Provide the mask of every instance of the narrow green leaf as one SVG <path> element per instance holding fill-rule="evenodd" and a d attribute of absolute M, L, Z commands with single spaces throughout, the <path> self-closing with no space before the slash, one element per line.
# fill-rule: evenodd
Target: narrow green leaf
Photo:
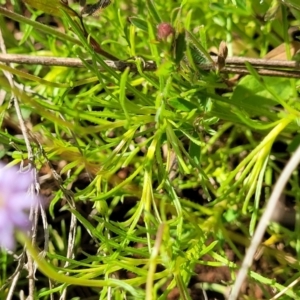
<path fill-rule="evenodd" d="M 176 38 L 175 43 L 175 63 L 178 64 L 179 64 L 183 57 L 184 57 L 184 53 L 186 49 L 186 47 L 185 32 L 183 31 L 181 32 L 180 32 Z"/>
<path fill-rule="evenodd" d="M 68 41 L 73 43 L 74 44 L 80 45 L 80 42 L 76 39 L 67 35 L 66 34 L 51 27 L 43 24 L 39 22 L 34 21 L 25 17 L 21 15 L 8 10 L 0 6 L 0 14 L 5 16 L 15 21 L 33 26 L 34 28 L 35 29 L 50 35 L 56 36 L 56 37 L 65 42 Z"/>
<path fill-rule="evenodd" d="M 281 0 L 281 3 L 286 5 L 290 7 L 300 11 L 300 5 L 299 0 Z"/>
<path fill-rule="evenodd" d="M 189 152 L 190 157 L 195 161 L 195 163 L 200 165 L 201 148 L 198 144 L 194 143 L 191 139 L 190 141 Z M 199 136 L 195 136 L 195 138 L 199 138 Z"/>
<path fill-rule="evenodd" d="M 126 88 L 127 80 L 129 72 L 129 70 L 131 69 L 127 68 L 126 69 L 121 76 L 120 85 L 120 92 L 119 96 L 120 104 L 123 110 L 129 125 L 130 119 L 130 118 L 126 105 L 126 99 L 127 101 L 126 94 Z"/>
<path fill-rule="evenodd" d="M 218 244 L 218 241 L 213 241 L 213 242 L 208 245 L 208 246 L 201 250 L 202 251 L 198 254 L 199 256 L 200 257 L 201 257 L 206 254 L 212 251 L 214 247 Z"/>
<path fill-rule="evenodd" d="M 153 1 L 154 0 L 146 0 L 147 7 L 150 13 L 150 14 L 154 19 L 157 24 L 160 24 L 162 21 L 162 19 L 159 14 L 157 10 Z"/>
<path fill-rule="evenodd" d="M 187 38 L 190 43 L 201 53 L 203 54 L 203 55 L 209 62 L 214 63 L 211 57 L 207 51 L 201 44 L 198 40 L 193 33 L 187 30 Z"/>

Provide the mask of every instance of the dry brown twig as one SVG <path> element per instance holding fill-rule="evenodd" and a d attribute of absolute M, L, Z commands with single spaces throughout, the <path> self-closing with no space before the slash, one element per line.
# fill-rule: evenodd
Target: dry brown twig
<path fill-rule="evenodd" d="M 242 75 L 249 74 L 249 72 L 245 66 L 245 62 L 249 62 L 257 71 L 260 75 L 271 76 L 295 78 L 300 78 L 300 63 L 295 61 L 270 60 L 249 58 L 245 57 L 230 57 L 225 60 L 226 66 L 220 70 L 221 73 L 242 74 Z M 7 63 L 52 66 L 77 67 L 77 68 L 84 67 L 84 64 L 81 59 L 77 58 L 41 56 L 36 56 L 16 54 L 12 54 L 0 53 L 0 62 Z M 137 69 L 134 63 L 127 61 L 119 61 L 105 60 L 105 63 L 112 68 L 121 71 L 128 67 L 135 71 Z M 211 57 L 215 64 L 210 63 L 201 65 L 198 67 L 204 70 L 214 70 L 218 61 L 218 57 Z M 143 65 L 143 71 L 156 71 L 156 64 L 152 61 L 145 61 Z M 93 63 L 90 59 L 85 61 L 89 63 Z"/>

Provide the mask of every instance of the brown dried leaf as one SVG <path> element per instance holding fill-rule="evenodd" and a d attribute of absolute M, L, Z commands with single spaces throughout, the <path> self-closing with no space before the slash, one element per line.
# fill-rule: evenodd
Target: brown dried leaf
<path fill-rule="evenodd" d="M 76 14 L 73 10 L 68 7 L 63 1 L 57 0 L 23 0 L 23 2 L 36 9 L 39 10 L 43 11 L 48 14 L 51 15 L 62 17 L 63 15 L 62 10 L 64 10 L 70 15 L 75 16 Z"/>
<path fill-rule="evenodd" d="M 225 65 L 225 61 L 227 57 L 228 53 L 228 49 L 225 41 L 222 41 L 219 46 L 218 56 L 217 65 L 218 70 L 219 70 L 223 69 Z"/>

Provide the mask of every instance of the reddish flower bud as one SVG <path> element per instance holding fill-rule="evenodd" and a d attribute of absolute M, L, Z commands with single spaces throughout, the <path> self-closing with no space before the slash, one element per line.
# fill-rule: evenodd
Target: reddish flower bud
<path fill-rule="evenodd" d="M 168 23 L 165 22 L 160 24 L 157 27 L 157 36 L 159 40 L 167 40 L 167 39 L 170 35 L 174 35 L 175 31 L 173 27 Z"/>

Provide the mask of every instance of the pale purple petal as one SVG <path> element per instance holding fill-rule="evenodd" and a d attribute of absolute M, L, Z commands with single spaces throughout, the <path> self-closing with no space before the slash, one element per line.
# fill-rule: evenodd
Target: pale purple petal
<path fill-rule="evenodd" d="M 5 248 L 9 250 L 13 250 L 15 246 L 15 242 L 13 229 L 14 229 L 12 225 L 10 224 L 9 224 L 4 228 L 0 229 L 0 247 L 1 247 Z"/>
<path fill-rule="evenodd" d="M 20 173 L 20 171 L 17 175 L 18 177 L 18 181 L 15 188 L 19 191 L 21 191 L 28 190 L 33 181 L 33 176 L 32 172 L 24 172 Z"/>
<path fill-rule="evenodd" d="M 0 188 L 3 189 L 7 189 L 7 187 L 13 187 L 14 192 L 15 191 L 23 191 L 28 189 L 33 181 L 33 176 L 32 172 L 29 171 L 25 172 L 19 172 L 18 168 L 14 166 L 8 168 L 4 168 L 3 164 L 0 164 Z"/>
<path fill-rule="evenodd" d="M 30 186 L 33 182 L 32 172 L 28 172 L 20 173 L 16 167 L 4 168 L 4 164 L 0 162 L 0 247 L 4 247 L 11 250 L 15 247 L 14 232 L 15 229 L 26 231 L 30 229 L 31 223 L 29 219 L 29 212 L 31 207 L 38 204 L 39 198 L 28 193 Z"/>
<path fill-rule="evenodd" d="M 34 196 L 24 193 L 17 193 L 19 194 L 14 194 L 11 198 L 9 204 L 10 207 L 17 208 L 18 210 L 23 209 L 30 209 L 32 205 L 36 205 L 37 203 L 37 197 L 32 197 Z"/>
<path fill-rule="evenodd" d="M 0 168 L 0 184 L 1 188 L 6 188 L 7 186 L 11 186 L 11 184 L 16 182 L 16 176 L 17 170 L 15 167 L 3 168 L 1 165 Z"/>
<path fill-rule="evenodd" d="M 1 229 L 5 227 L 6 224 L 9 223 L 9 216 L 7 215 L 5 210 L 0 209 L 0 232 L 1 230 Z"/>
<path fill-rule="evenodd" d="M 15 211 L 13 215 L 10 216 L 10 219 L 13 224 L 20 229 L 25 230 L 31 229 L 30 228 L 31 223 L 30 223 L 28 215 L 24 213 L 21 211 Z"/>

